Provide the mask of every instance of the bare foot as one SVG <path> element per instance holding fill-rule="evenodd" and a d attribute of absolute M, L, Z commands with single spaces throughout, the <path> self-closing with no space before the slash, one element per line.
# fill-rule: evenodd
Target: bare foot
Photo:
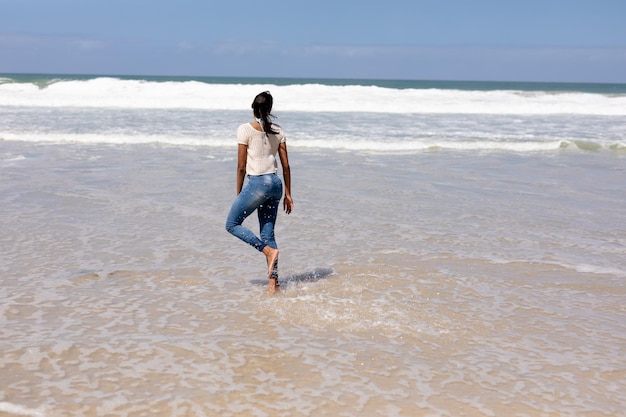
<path fill-rule="evenodd" d="M 268 294 L 275 294 L 279 292 L 280 290 L 280 286 L 277 278 L 271 278 L 273 279 L 269 279 L 268 290 Z"/>
<path fill-rule="evenodd" d="M 275 249 L 269 246 L 265 246 L 263 249 L 263 253 L 264 253 L 267 259 L 268 268 L 268 272 L 267 275 L 268 279 L 271 277 L 274 266 L 277 261 L 279 253 L 278 249 Z"/>

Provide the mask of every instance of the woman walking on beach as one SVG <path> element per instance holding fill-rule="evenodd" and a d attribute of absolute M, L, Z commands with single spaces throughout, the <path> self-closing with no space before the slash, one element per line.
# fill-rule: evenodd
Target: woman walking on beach
<path fill-rule="evenodd" d="M 237 196 L 231 207 L 226 223 L 227 231 L 255 248 L 266 256 L 268 268 L 267 276 L 269 281 L 268 290 L 272 294 L 279 289 L 277 266 L 279 251 L 275 240 L 274 229 L 281 197 L 283 193 L 283 185 L 278 174 L 276 155 L 278 153 L 282 167 L 285 190 L 283 206 L 286 213 L 290 214 L 293 208 L 293 201 L 291 195 L 291 177 L 285 136 L 280 126 L 272 123 L 273 115 L 271 114 L 273 99 L 270 93 L 266 91 L 257 95 L 252 104 L 255 121 L 240 125 L 237 131 L 238 155 L 236 182 Z M 243 221 L 256 210 L 257 211 L 261 235 L 258 237 L 249 229 L 242 225 Z M 244 188 L 244 180 L 247 173 L 248 181 Z"/>

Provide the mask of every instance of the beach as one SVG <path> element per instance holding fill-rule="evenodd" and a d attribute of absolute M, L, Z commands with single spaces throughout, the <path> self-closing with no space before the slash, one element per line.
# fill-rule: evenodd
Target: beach
<path fill-rule="evenodd" d="M 321 416 L 616 416 L 626 413 L 626 260 L 626 116 L 620 108 L 626 92 L 548 89 L 458 88 L 302 83 L 209 83 L 199 80 L 51 79 L 42 83 L 8 77 L 0 87 L 0 269 L 2 302 L 0 309 L 0 416 Z M 275 94 L 277 121 L 286 131 L 293 179 L 294 213 L 279 215 L 277 227 L 281 291 L 276 297 L 265 294 L 264 257 L 224 231 L 225 217 L 235 195 L 236 126 L 250 120 L 249 101 L 266 88 Z"/>

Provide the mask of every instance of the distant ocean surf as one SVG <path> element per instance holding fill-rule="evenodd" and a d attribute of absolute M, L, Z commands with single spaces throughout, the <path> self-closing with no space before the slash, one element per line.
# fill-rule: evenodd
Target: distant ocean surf
<path fill-rule="evenodd" d="M 0 106 L 4 116 L 0 126 L 0 139 L 40 142 L 164 143 L 222 147 L 231 145 L 231 116 L 238 118 L 248 109 L 250 100 L 259 90 L 271 89 L 276 99 L 276 111 L 291 128 L 294 147 L 410 152 L 434 149 L 536 151 L 556 150 L 572 145 L 587 149 L 622 150 L 624 145 L 623 117 L 626 113 L 626 84 L 577 84 L 355 80 L 145 77 L 49 76 L 40 75 L 0 75 Z"/>

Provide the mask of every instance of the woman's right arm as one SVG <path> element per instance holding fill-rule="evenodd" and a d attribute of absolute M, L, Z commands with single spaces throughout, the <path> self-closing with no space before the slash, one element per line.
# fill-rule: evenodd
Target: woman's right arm
<path fill-rule="evenodd" d="M 247 145 L 242 144 L 238 144 L 238 154 L 237 171 L 236 194 L 239 195 L 243 187 L 244 180 L 246 172 L 247 150 Z"/>

